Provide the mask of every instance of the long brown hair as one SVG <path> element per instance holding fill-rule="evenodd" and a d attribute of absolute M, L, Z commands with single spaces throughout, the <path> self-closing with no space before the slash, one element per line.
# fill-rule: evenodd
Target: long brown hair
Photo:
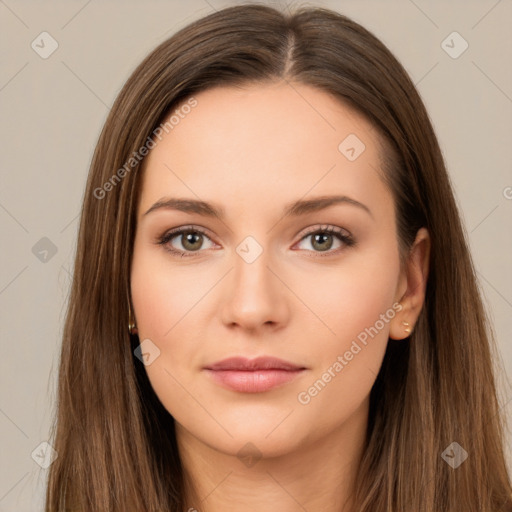
<path fill-rule="evenodd" d="M 283 80 L 315 86 L 357 109 L 379 131 L 382 144 L 382 169 L 394 198 L 401 254 L 405 256 L 420 226 L 429 229 L 432 247 L 425 303 L 409 343 L 389 341 L 383 365 L 371 392 L 366 446 L 356 481 L 356 510 L 363 512 L 409 512 L 512 511 L 512 490 L 504 456 L 504 419 L 500 412 L 493 366 L 495 343 L 482 303 L 464 231 L 437 140 L 422 100 L 404 69 L 385 46 L 363 27 L 341 14 L 323 8 L 302 8 L 288 14 L 264 5 L 243 5 L 223 9 L 192 23 L 156 47 L 134 71 L 116 99 L 98 141 L 90 169 L 81 216 L 72 286 L 64 331 L 59 373 L 57 411 L 52 433 L 58 456 L 49 469 L 46 511 L 185 511 L 183 473 L 175 439 L 174 420 L 154 394 L 143 365 L 133 353 L 140 341 L 127 333 L 131 258 L 136 223 L 135 212 L 141 186 L 142 159 L 132 160 L 172 110 L 198 92 L 219 85 L 239 85 Z M 440 455 L 455 441 L 468 453 L 468 459 L 455 469 Z"/>

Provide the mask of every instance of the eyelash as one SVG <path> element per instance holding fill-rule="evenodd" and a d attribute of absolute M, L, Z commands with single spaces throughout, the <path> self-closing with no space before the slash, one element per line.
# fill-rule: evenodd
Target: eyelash
<path fill-rule="evenodd" d="M 191 225 L 178 228 L 167 232 L 157 239 L 157 244 L 163 246 L 165 250 L 176 256 L 187 257 L 193 257 L 198 253 L 204 251 L 181 251 L 173 248 L 167 244 L 174 238 L 180 235 L 188 233 L 199 233 L 210 238 L 204 230 L 200 227 Z M 334 226 L 326 225 L 327 226 L 315 227 L 310 229 L 303 235 L 299 242 L 312 235 L 317 234 L 330 234 L 334 235 L 347 247 L 352 247 L 356 243 L 352 236 L 344 234 L 342 230 Z M 343 250 L 343 247 L 334 250 L 322 251 L 306 251 L 316 253 L 315 257 L 320 257 L 329 256 Z"/>

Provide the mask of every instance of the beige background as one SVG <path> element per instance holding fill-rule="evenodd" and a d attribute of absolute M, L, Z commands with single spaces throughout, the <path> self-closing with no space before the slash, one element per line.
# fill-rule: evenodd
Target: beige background
<path fill-rule="evenodd" d="M 78 215 L 86 177 L 95 142 L 113 100 L 134 67 L 157 44 L 194 19 L 233 3 L 215 0 L 173 1 L 30 1 L 0 0 L 1 67 L 0 72 L 1 137 L 0 223 L 2 228 L 0 291 L 2 356 L 1 363 L 0 421 L 2 461 L 0 471 L 0 512 L 42 511 L 46 472 L 30 456 L 40 443 L 48 440 L 48 430 L 54 405 L 57 361 L 74 251 Z M 379 36 L 403 63 L 421 92 L 435 126 L 465 222 L 477 271 L 498 338 L 501 363 L 512 377 L 512 270 L 511 266 L 512 240 L 512 66 L 512 1 L 429 1 L 425 0 L 359 1 L 308 2 L 335 9 L 352 17 Z M 442 49 L 441 42 L 455 30 L 470 44 L 464 53 L 454 60 Z M 58 42 L 58 49 L 45 60 L 30 45 L 45 30 Z M 512 407 L 512 386 L 502 374 L 500 402 L 510 418 Z"/>

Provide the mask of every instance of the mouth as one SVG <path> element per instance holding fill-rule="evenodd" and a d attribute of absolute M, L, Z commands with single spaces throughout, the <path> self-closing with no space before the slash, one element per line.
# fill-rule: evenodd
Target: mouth
<path fill-rule="evenodd" d="M 232 357 L 207 366 L 203 369 L 215 382 L 226 388 L 236 391 L 246 393 L 256 393 L 265 392 L 290 382 L 306 371 L 306 368 L 283 360 L 271 357 L 261 357 L 251 360 L 241 357 Z"/>

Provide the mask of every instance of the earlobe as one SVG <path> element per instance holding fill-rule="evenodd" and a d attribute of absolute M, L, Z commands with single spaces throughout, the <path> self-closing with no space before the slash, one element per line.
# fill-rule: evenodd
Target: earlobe
<path fill-rule="evenodd" d="M 413 330 L 413 326 L 411 325 L 411 321 L 403 318 L 408 318 L 407 313 L 403 313 L 403 308 L 401 311 L 390 324 L 389 338 L 396 340 L 399 340 L 407 338 L 411 336 Z"/>
<path fill-rule="evenodd" d="M 128 330 L 131 335 L 135 335 L 138 334 L 138 330 L 136 326 L 134 318 L 133 319 L 131 308 L 129 303 L 128 305 L 128 319 L 129 317 L 128 324 Z"/>
<path fill-rule="evenodd" d="M 430 237 L 427 228 L 420 228 L 417 233 L 415 241 L 410 251 L 407 259 L 405 272 L 406 276 L 406 289 L 399 302 L 402 306 L 401 310 L 391 323 L 390 328 L 389 337 L 398 340 L 407 338 L 412 334 L 415 324 L 423 306 L 425 297 L 428 275 L 430 256 Z"/>

